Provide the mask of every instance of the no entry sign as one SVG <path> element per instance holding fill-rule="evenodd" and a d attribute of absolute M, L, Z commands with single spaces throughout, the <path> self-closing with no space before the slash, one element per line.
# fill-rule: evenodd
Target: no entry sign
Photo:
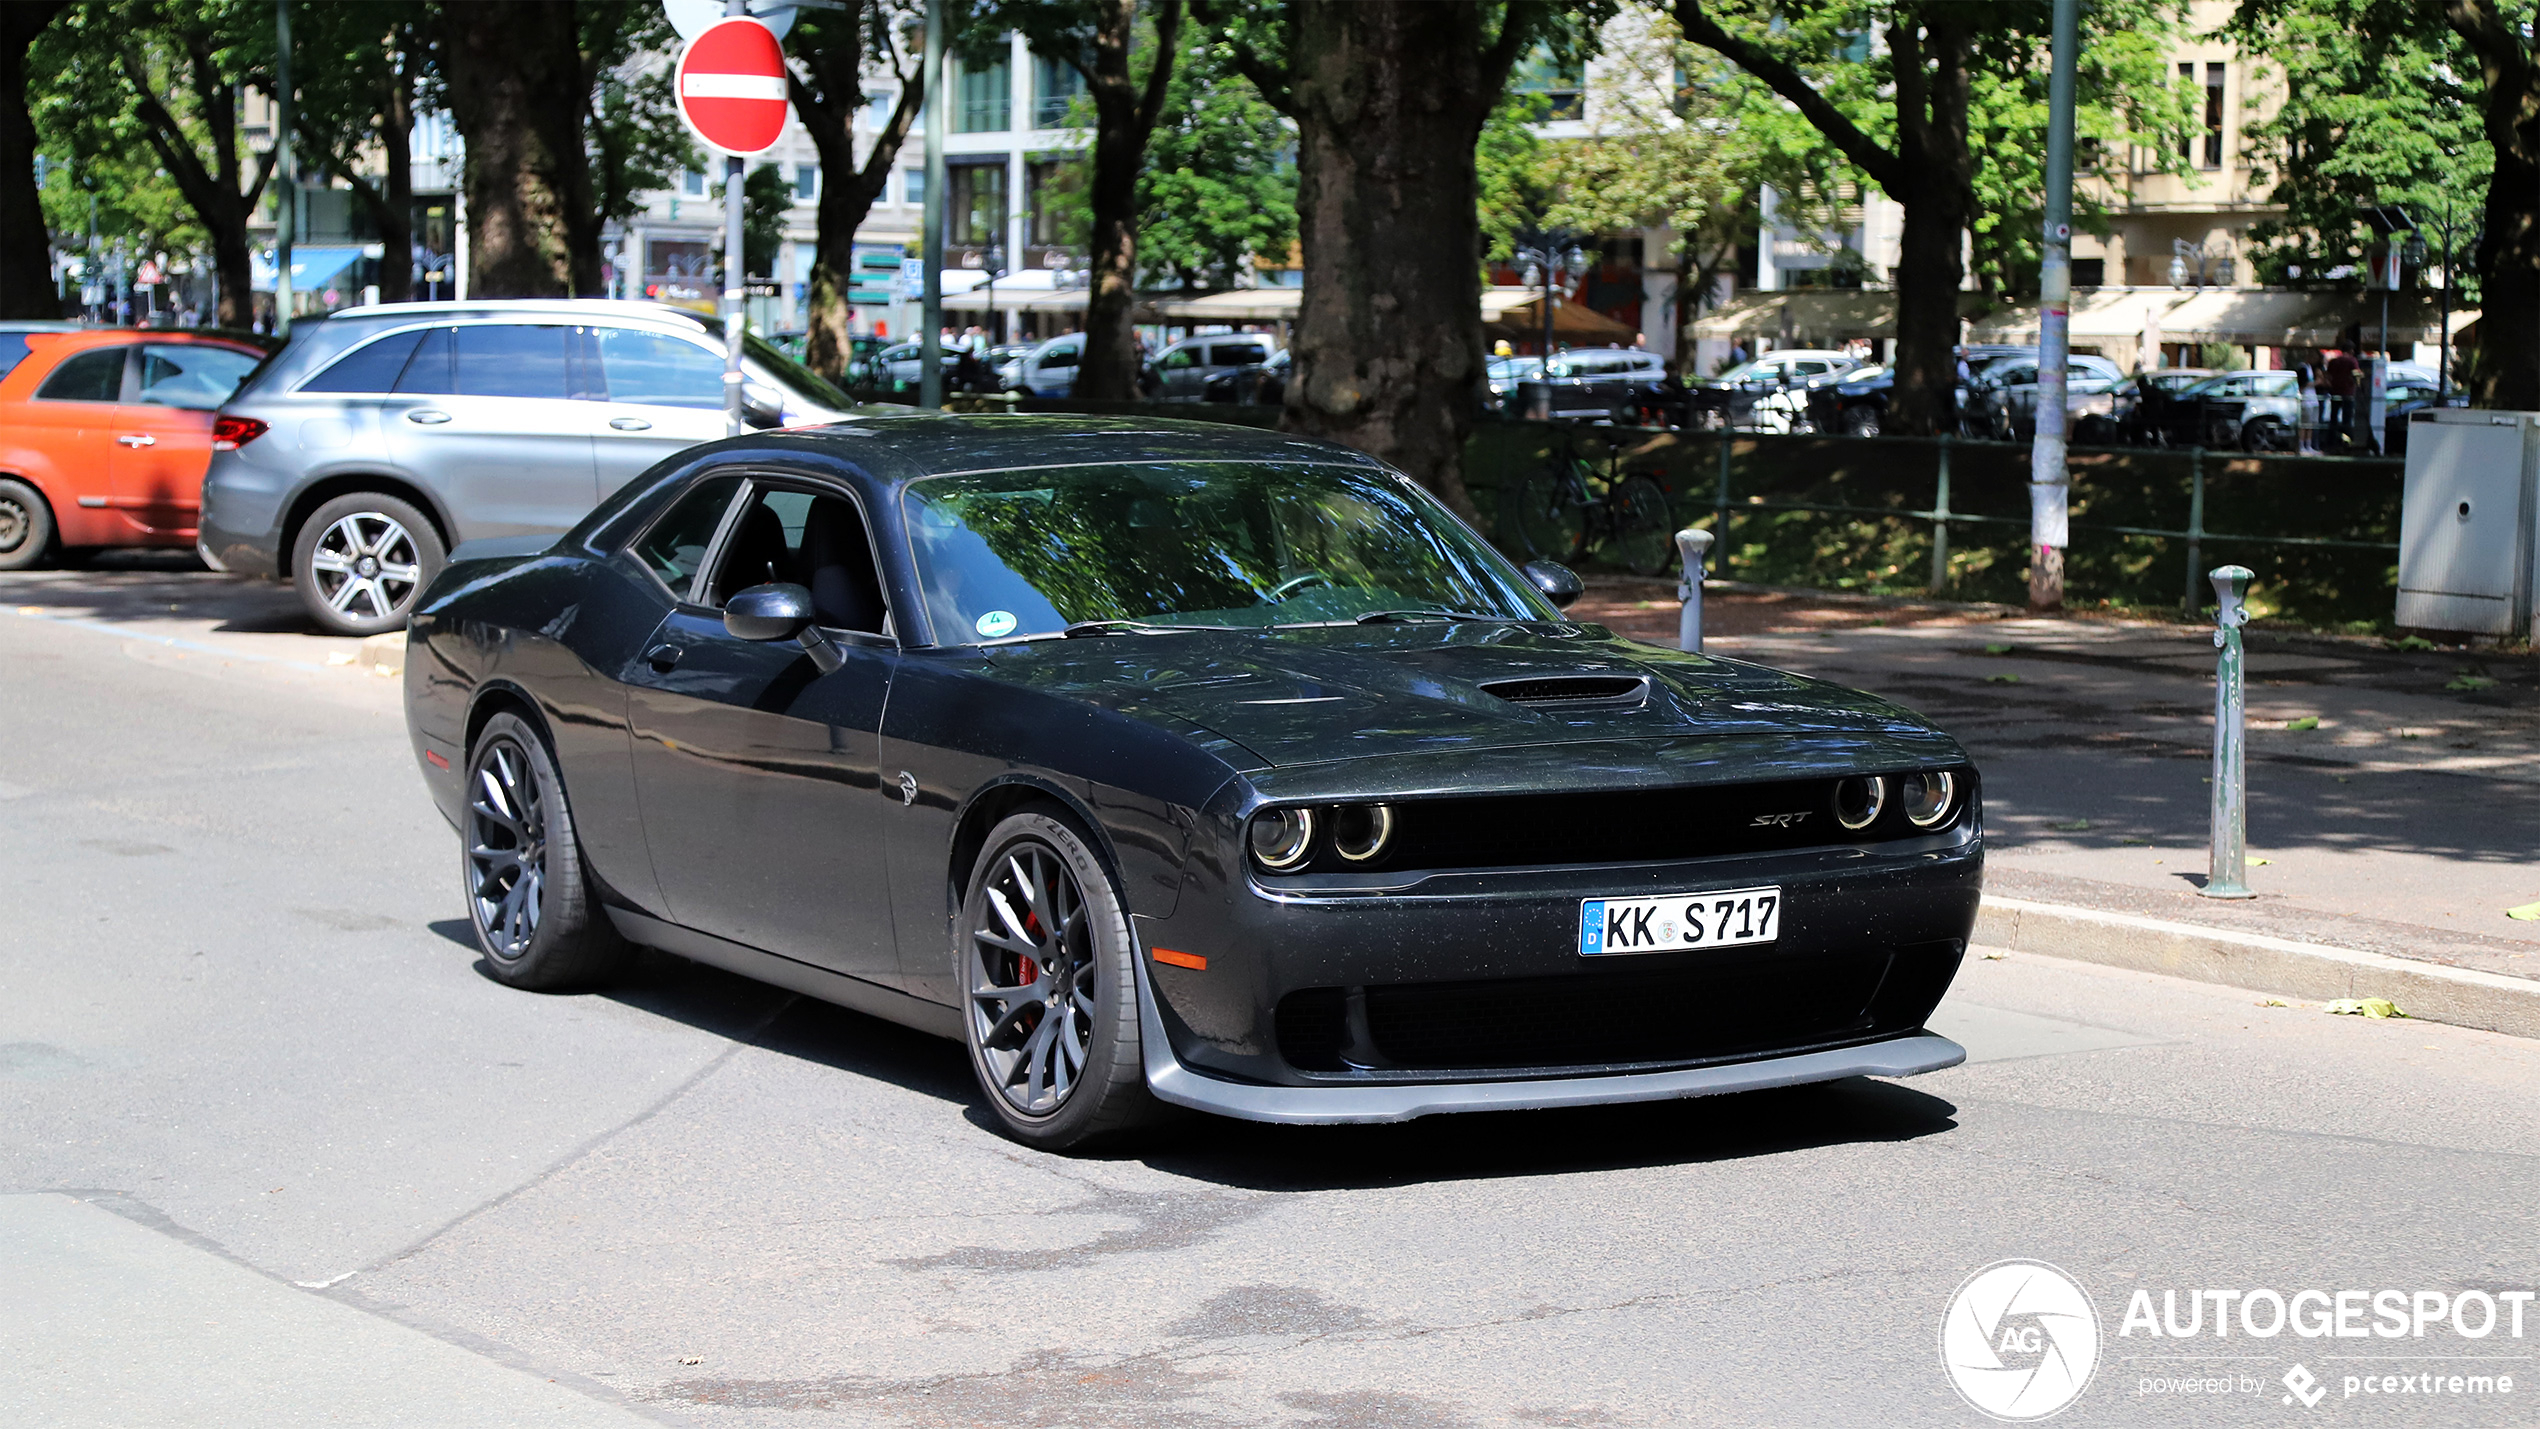
<path fill-rule="evenodd" d="M 694 132 L 710 147 L 731 155 L 757 155 L 773 147 L 782 135 L 789 110 L 786 71 L 781 44 L 767 25 L 753 18 L 733 16 L 708 27 L 684 48 L 674 76 L 678 110 Z"/>

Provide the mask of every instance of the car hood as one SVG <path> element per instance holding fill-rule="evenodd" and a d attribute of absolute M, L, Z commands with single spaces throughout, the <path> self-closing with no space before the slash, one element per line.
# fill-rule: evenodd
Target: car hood
<path fill-rule="evenodd" d="M 1831 764 L 1851 765 L 1882 752 L 1899 763 L 1960 757 L 1955 744 L 1917 716 L 1874 696 L 1770 668 L 1623 640 L 1598 626 L 1422 623 L 1256 633 L 1197 632 L 1039 642 L 991 649 L 988 664 L 994 679 L 1087 701 L 1169 726 L 1204 728 L 1274 766 L 1620 741 L 1679 741 L 1695 735 L 1782 748 L 1810 744 Z M 1562 681 L 1642 682 L 1637 693 L 1605 700 L 1536 698 L 1566 693 Z"/>

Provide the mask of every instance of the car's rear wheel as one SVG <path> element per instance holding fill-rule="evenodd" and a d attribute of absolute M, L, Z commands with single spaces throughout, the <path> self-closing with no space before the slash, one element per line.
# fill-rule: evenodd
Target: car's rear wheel
<path fill-rule="evenodd" d="M 582 857 L 564 786 L 543 737 L 523 718 L 505 711 L 488 720 L 470 753 L 466 781 L 468 803 L 462 826 L 462 875 L 471 926 L 493 976 L 507 985 L 530 990 L 554 990 L 599 982 L 621 967 L 630 950 L 600 906 Z"/>
<path fill-rule="evenodd" d="M 1864 405 L 1848 409 L 1843 413 L 1842 426 L 1845 434 L 1854 437 L 1875 437 L 1881 434 L 1881 415 L 1878 409 Z"/>
<path fill-rule="evenodd" d="M 49 504 L 33 486 L 15 479 L 0 478 L 0 570 L 25 570 L 44 562 L 52 552 L 56 530 Z"/>
<path fill-rule="evenodd" d="M 2290 444 L 2285 440 L 2285 429 L 2279 421 L 2271 417 L 2258 417 L 2247 423 L 2241 433 L 2241 445 L 2244 451 L 2252 453 L 2269 453 L 2287 450 Z"/>
<path fill-rule="evenodd" d="M 1030 1146 L 1058 1152 L 1112 1139 L 1163 1118 L 1167 1110 L 1150 1094 L 1144 1078 L 1135 976 L 1135 946 L 1121 900 L 1108 873 L 1077 831 L 1053 813 L 1029 810 L 1008 816 L 992 830 L 974 869 L 955 933 L 956 976 L 963 993 L 964 1040 L 988 1105 L 1007 1135 Z"/>
<path fill-rule="evenodd" d="M 418 597 L 446 562 L 446 550 L 430 521 L 410 503 L 381 493 L 359 491 L 332 499 L 313 512 L 300 529 L 293 551 L 294 582 L 307 611 L 322 628 L 333 634 L 365 636 L 404 627 Z"/>

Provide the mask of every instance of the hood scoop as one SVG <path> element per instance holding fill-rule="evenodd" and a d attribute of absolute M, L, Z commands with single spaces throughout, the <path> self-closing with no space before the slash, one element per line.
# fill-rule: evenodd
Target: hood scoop
<path fill-rule="evenodd" d="M 1647 677 L 1613 674 L 1529 676 L 1481 683 L 1479 689 L 1502 700 L 1528 707 L 1635 707 L 1647 701 L 1651 685 Z"/>

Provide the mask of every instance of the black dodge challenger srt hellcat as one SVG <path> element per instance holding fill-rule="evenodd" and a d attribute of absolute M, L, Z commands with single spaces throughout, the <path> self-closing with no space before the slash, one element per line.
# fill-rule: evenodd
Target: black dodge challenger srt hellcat
<path fill-rule="evenodd" d="M 1680 1097 L 1955 1065 L 1963 1050 L 1923 1026 L 1958 967 L 1978 906 L 1982 853 L 1977 777 L 1956 742 L 1880 698 L 1736 661 L 1637 644 L 1560 615 L 1579 582 L 1560 566 L 1514 567 L 1402 474 L 1345 448 L 1214 424 L 1073 418 L 907 416 L 748 436 L 691 449 L 630 484 L 563 537 L 464 545 L 418 605 L 404 679 L 412 738 L 434 797 L 461 833 L 463 892 L 492 975 L 526 989 L 602 980 L 635 943 L 659 948 L 966 1042 L 988 1104 L 1017 1140 L 1058 1149 L 1129 1129 L 1175 1106 L 1275 1122 L 1391 1121 L 1437 1112 Z"/>

